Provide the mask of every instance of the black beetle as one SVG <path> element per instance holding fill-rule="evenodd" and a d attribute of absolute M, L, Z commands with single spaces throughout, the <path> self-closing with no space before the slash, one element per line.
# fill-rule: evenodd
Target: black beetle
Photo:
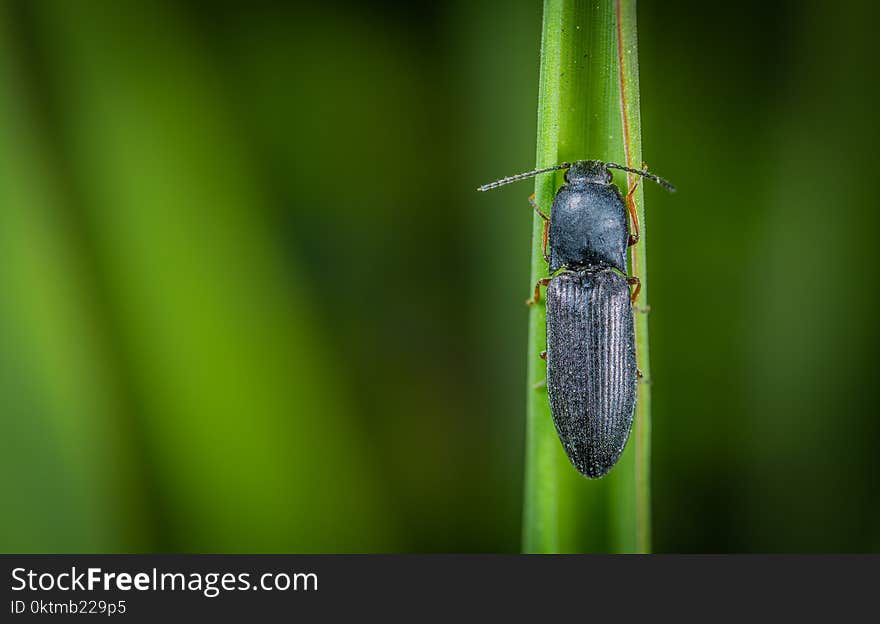
<path fill-rule="evenodd" d="M 509 177 L 477 188 L 484 191 L 550 171 L 565 169 L 565 184 L 556 192 L 548 218 L 531 197 L 529 202 L 544 221 L 542 249 L 551 277 L 539 280 L 529 305 L 540 300 L 540 286 L 546 286 L 547 348 L 544 356 L 547 362 L 547 387 L 552 415 L 559 437 L 571 462 L 580 473 L 591 478 L 603 477 L 615 465 L 623 451 L 632 427 L 639 374 L 636 363 L 633 305 L 640 289 L 639 279 L 627 276 L 626 250 L 640 238 L 633 196 L 639 182 L 631 185 L 625 200 L 612 181 L 611 168 L 627 171 L 656 181 L 671 191 L 676 190 L 668 182 L 647 172 L 601 161 L 576 161 Z M 632 219 L 632 231 L 627 226 L 627 205 Z"/>

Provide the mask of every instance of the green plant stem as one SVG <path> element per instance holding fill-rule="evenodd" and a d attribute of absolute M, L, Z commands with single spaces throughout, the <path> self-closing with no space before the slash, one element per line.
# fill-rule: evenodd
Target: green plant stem
<path fill-rule="evenodd" d="M 635 0 L 606 0 L 598 3 L 579 0 L 545 0 L 542 37 L 536 168 L 579 159 L 601 159 L 640 167 L 641 153 Z M 546 389 L 535 387 L 546 377 L 545 366 L 539 355 L 546 345 L 546 313 L 543 305 L 533 306 L 529 320 L 526 458 L 523 546 L 525 552 L 576 552 L 581 551 L 646 552 L 650 550 L 650 400 L 648 383 L 640 383 L 635 425 L 625 452 L 610 475 L 598 481 L 585 480 L 571 467 L 558 441 L 549 410 Z M 641 242 L 632 248 L 630 273 L 642 280 L 639 308 L 647 307 L 644 212 L 641 185 L 634 196 L 641 227 Z M 537 176 L 535 186 L 536 201 L 547 212 L 563 174 Z M 647 317 L 636 313 L 638 366 L 649 380 Z M 540 248 L 542 221 L 535 216 L 531 268 L 532 284 L 548 273 Z M 616 180 L 624 192 L 633 181 L 620 174 Z"/>

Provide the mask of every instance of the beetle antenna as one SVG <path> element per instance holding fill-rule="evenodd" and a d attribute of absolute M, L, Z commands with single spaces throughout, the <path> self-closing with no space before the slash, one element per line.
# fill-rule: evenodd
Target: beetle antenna
<path fill-rule="evenodd" d="M 561 169 L 566 169 L 570 167 L 572 163 L 564 162 L 558 165 L 546 168 L 536 170 L 507 177 L 491 183 L 478 187 L 476 191 L 486 191 L 517 181 L 538 175 L 544 173 Z"/>
<path fill-rule="evenodd" d="M 642 170 L 634 169 L 614 163 L 605 163 L 606 167 L 625 171 L 639 175 L 652 180 L 658 183 L 672 193 L 676 191 L 675 187 L 667 181 L 655 175 Z"/>

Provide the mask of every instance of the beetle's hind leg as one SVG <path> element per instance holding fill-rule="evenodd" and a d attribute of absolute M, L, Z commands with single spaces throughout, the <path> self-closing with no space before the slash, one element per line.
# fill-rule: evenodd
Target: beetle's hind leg
<path fill-rule="evenodd" d="M 628 246 L 632 246 L 636 244 L 640 238 L 640 226 L 634 200 L 634 195 L 642 179 L 641 175 L 636 177 L 635 181 L 630 186 L 626 196 L 626 200 L 628 207 L 632 226 L 632 230 L 629 236 Z M 643 162 L 642 171 L 647 172 L 648 166 Z"/>
<path fill-rule="evenodd" d="M 629 286 L 634 286 L 631 297 L 631 304 L 635 304 L 641 289 L 641 280 L 637 277 L 627 277 L 626 280 Z"/>
<path fill-rule="evenodd" d="M 634 286 L 631 296 L 631 303 L 633 311 L 644 314 L 649 314 L 651 310 L 651 305 L 639 306 L 635 305 L 641 290 L 641 280 L 637 277 L 628 277 L 626 280 L 629 286 Z"/>
<path fill-rule="evenodd" d="M 542 254 L 545 261 L 549 263 L 550 259 L 547 251 L 550 219 L 539 207 L 535 200 L 535 195 L 533 192 L 529 198 L 529 202 L 534 210 L 543 221 L 542 240 Z"/>
<path fill-rule="evenodd" d="M 539 280 L 535 286 L 533 297 L 525 302 L 528 306 L 534 305 L 539 302 L 541 297 L 540 294 L 540 289 L 542 286 L 546 287 L 550 282 L 552 278 L 548 277 Z"/>

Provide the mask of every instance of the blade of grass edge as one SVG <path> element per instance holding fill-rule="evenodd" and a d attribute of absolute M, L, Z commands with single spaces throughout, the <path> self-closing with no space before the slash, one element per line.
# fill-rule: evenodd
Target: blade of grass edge
<path fill-rule="evenodd" d="M 526 470 L 525 479 L 523 534 L 523 551 L 533 553 L 550 553 L 559 551 L 558 513 L 557 446 L 556 433 L 551 418 L 545 391 L 536 391 L 535 386 L 546 377 L 545 369 L 539 355 L 543 348 L 546 332 L 546 314 L 543 306 L 532 306 L 529 316 L 527 363 Z M 558 126 L 560 86 L 559 80 L 561 55 L 562 1 L 547 0 L 544 4 L 541 50 L 536 159 L 538 168 L 557 164 Z M 546 274 L 546 267 L 540 249 L 543 221 L 535 214 L 533 221 L 532 249 L 530 279 L 532 284 Z M 550 206 L 557 185 L 553 175 L 542 175 L 535 179 L 535 197 L 539 206 Z"/>

